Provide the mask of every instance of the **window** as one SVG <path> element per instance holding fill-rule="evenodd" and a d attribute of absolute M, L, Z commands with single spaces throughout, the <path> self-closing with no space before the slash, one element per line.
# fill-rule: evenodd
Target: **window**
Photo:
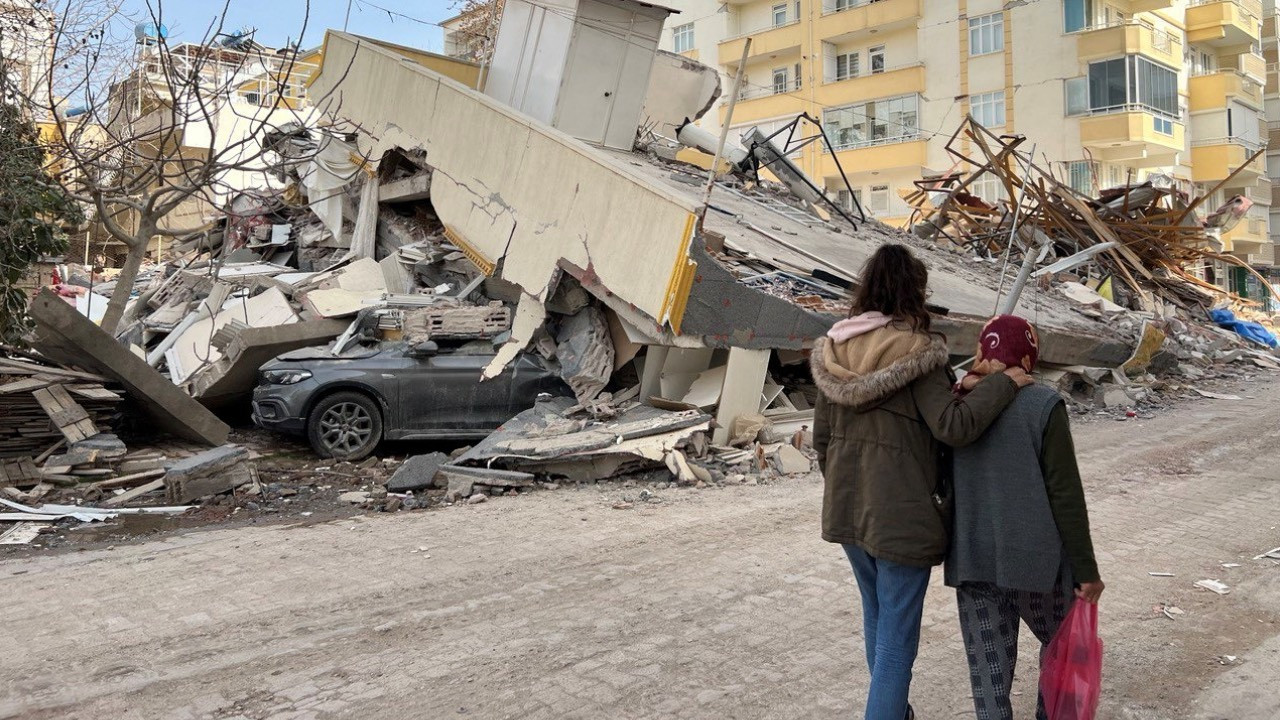
<path fill-rule="evenodd" d="M 1089 161 L 1074 161 L 1067 164 L 1067 183 L 1074 190 L 1091 198 L 1096 194 L 1094 188 L 1094 171 L 1093 164 Z"/>
<path fill-rule="evenodd" d="M 889 189 L 888 185 L 871 185 L 869 189 L 867 210 L 873 214 L 882 215 L 889 213 Z"/>
<path fill-rule="evenodd" d="M 1154 130 L 1159 133 L 1171 136 L 1173 135 L 1173 121 L 1167 117 L 1157 116 L 1153 116 Z"/>
<path fill-rule="evenodd" d="M 694 27 L 693 23 L 689 23 L 673 28 L 673 48 L 676 53 L 682 53 L 694 49 Z"/>
<path fill-rule="evenodd" d="M 773 90 L 774 94 L 781 94 L 789 91 L 788 84 L 788 68 L 778 68 L 773 70 Z"/>
<path fill-rule="evenodd" d="M 870 48 L 868 51 L 869 64 L 871 74 L 876 74 L 883 73 L 885 69 L 885 45 Z"/>
<path fill-rule="evenodd" d="M 823 124 L 828 137 L 834 146 L 841 149 L 899 142 L 916 139 L 918 135 L 918 95 L 906 95 L 861 103 L 824 111 Z"/>
<path fill-rule="evenodd" d="M 854 188 L 852 194 L 846 189 L 843 188 L 836 191 L 836 200 L 838 205 L 847 212 L 852 212 L 857 207 L 862 207 L 862 195 L 861 188 Z"/>
<path fill-rule="evenodd" d="M 1075 32 L 1088 28 L 1094 15 L 1093 0 L 1064 0 L 1063 4 L 1064 14 L 1064 32 L 1069 33 Z"/>
<path fill-rule="evenodd" d="M 1090 111 L 1101 112 L 1135 106 L 1173 118 L 1179 118 L 1177 86 L 1177 72 L 1138 56 L 1128 56 L 1124 58 L 1090 63 L 1088 79 Z"/>
<path fill-rule="evenodd" d="M 1001 12 L 991 14 L 969 19 L 969 49 L 971 57 L 1004 51 L 1004 29 L 1003 16 Z"/>
<path fill-rule="evenodd" d="M 1084 76 L 1064 80 L 1065 114 L 1071 116 L 1087 114 L 1090 108 L 1089 95 L 1089 78 Z"/>
<path fill-rule="evenodd" d="M 971 96 L 971 114 L 978 123 L 988 128 L 1003 127 L 1006 123 L 1005 91 L 995 91 Z"/>
<path fill-rule="evenodd" d="M 772 7 L 772 14 L 773 24 L 775 27 L 787 24 L 788 20 L 787 4 L 779 4 Z"/>
<path fill-rule="evenodd" d="M 794 65 L 795 83 L 794 89 L 798 90 L 802 89 L 802 67 L 801 63 L 797 63 Z"/>
<path fill-rule="evenodd" d="M 856 77 L 860 74 L 860 52 L 853 52 L 836 56 L 836 80 L 841 80 Z"/>
<path fill-rule="evenodd" d="M 970 184 L 969 191 L 974 195 L 989 203 L 993 204 L 1001 200 L 1007 199 L 1007 189 L 1002 181 L 997 177 L 989 173 L 984 173 L 981 177 Z"/>

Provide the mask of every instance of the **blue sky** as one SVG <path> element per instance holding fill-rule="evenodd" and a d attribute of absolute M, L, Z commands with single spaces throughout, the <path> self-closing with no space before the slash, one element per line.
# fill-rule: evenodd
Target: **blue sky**
<path fill-rule="evenodd" d="M 433 24 L 457 14 L 455 0 L 351 0 L 348 28 L 351 32 L 437 52 L 442 51 L 442 31 Z M 267 46 L 278 46 L 297 38 L 307 6 L 305 0 L 231 0 L 224 26 L 228 29 L 250 26 L 258 29 L 256 39 Z M 209 26 L 222 11 L 225 0 L 150 0 L 152 8 L 161 10 L 164 24 L 169 27 L 171 41 L 199 41 Z M 342 28 L 348 7 L 347 0 L 311 0 L 307 29 L 301 43 L 303 47 L 319 45 L 327 28 Z M 149 18 L 147 0 L 126 0 L 127 12 L 141 20 Z"/>

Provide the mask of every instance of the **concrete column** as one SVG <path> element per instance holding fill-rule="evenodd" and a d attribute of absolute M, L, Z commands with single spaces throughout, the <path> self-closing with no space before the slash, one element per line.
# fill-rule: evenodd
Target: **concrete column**
<path fill-rule="evenodd" d="M 767 374 L 768 364 L 771 352 L 767 350 L 756 350 L 735 347 L 730 350 L 716 421 L 718 427 L 713 434 L 713 443 L 724 444 L 729 441 L 733 421 L 741 415 L 755 414 L 759 412 L 761 394 Z"/>
<path fill-rule="evenodd" d="M 650 397 L 661 396 L 660 384 L 662 372 L 670 350 L 668 346 L 649 345 L 646 350 L 642 374 L 639 401 L 646 404 Z"/>

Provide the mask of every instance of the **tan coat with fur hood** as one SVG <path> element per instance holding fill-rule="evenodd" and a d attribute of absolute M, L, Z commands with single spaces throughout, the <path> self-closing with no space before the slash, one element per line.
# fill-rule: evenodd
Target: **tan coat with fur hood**
<path fill-rule="evenodd" d="M 942 563 L 947 549 L 947 530 L 941 510 L 932 499 L 939 473 L 940 443 L 958 447 L 977 440 L 1016 394 L 1016 383 L 1000 372 L 985 379 L 962 400 L 954 398 L 945 342 L 940 336 L 921 333 L 895 322 L 839 342 L 824 337 L 815 344 L 810 366 L 821 395 L 815 409 L 815 445 L 824 477 L 823 538 L 829 542 L 855 544 L 876 558 L 912 566 L 927 567 Z"/>

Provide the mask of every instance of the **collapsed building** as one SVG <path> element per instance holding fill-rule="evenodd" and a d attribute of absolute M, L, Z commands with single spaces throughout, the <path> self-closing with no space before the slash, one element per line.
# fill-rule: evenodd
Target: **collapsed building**
<path fill-rule="evenodd" d="M 246 191 L 231 199 L 215 231 L 193 238 L 140 284 L 115 343 L 48 293 L 36 302 L 37 349 L 51 360 L 89 370 L 144 404 L 160 426 L 217 447 L 226 441 L 227 427 L 206 409 L 247 411 L 264 362 L 290 351 L 355 360 L 362 345 L 466 344 L 487 358 L 475 381 L 490 381 L 523 353 L 532 353 L 562 378 L 572 396 L 539 402 L 457 457 L 424 456 L 404 465 L 389 487 L 399 491 L 446 488 L 449 498 L 522 490 L 544 480 L 592 481 L 654 467 L 683 483 L 713 482 L 745 471 L 805 472 L 816 390 L 807 374 L 805 352 L 847 309 L 861 263 L 883 242 L 911 243 L 929 266 L 935 324 L 961 360 L 976 345 L 978 331 L 1020 268 L 1000 268 L 992 253 L 957 254 L 936 236 L 916 237 L 830 207 L 774 141 L 752 132 L 717 165 L 706 137 L 688 130 L 723 90 L 714 70 L 655 48 L 665 10 L 646 3 L 582 1 L 568 14 L 509 0 L 484 93 L 437 73 L 405 48 L 330 30 L 311 92 L 331 100 L 325 127 L 284 128 L 267 142 L 288 162 L 283 190 Z M 1066 242 L 1027 257 L 1045 267 L 1011 307 L 1033 318 L 1041 332 L 1042 377 L 1087 406 L 1130 407 L 1157 391 L 1156 367 L 1183 362 L 1187 381 L 1224 358 L 1280 367 L 1233 333 L 1197 325 L 1188 308 L 1122 307 L 1063 274 L 1098 260 Z M 118 492 L 132 485 L 190 500 L 191 468 L 166 468 L 159 486 L 148 476 L 106 486 Z M 934 224 L 963 197 L 933 188 Z M 625 38 L 588 31 L 601 21 L 626 21 L 636 30 Z M 217 450 L 194 471 L 243 462 L 232 451 Z M 451 437 L 447 429 L 395 437 Z M 21 463 L 28 489 L 41 474 Z M 377 393 L 352 382 L 343 391 Z"/>

